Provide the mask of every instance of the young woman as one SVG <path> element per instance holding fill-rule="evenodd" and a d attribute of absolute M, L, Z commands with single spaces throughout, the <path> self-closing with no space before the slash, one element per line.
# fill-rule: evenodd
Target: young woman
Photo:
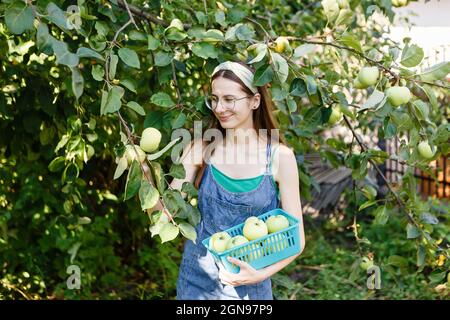
<path fill-rule="evenodd" d="M 198 190 L 198 207 L 202 217 L 201 222 L 196 226 L 197 236 L 196 244 L 190 240 L 186 241 L 177 284 L 177 299 L 243 299 L 268 300 L 273 299 L 270 277 L 290 263 L 303 251 L 305 243 L 299 187 L 298 169 L 294 152 L 283 143 L 272 145 L 273 135 L 271 129 L 276 131 L 276 124 L 272 115 L 273 106 L 267 86 L 261 87 L 253 86 L 254 71 L 248 66 L 241 62 L 226 61 L 215 68 L 212 76 L 211 91 L 208 97 L 207 104 L 214 114 L 214 122 L 212 126 L 224 134 L 223 142 L 216 145 L 211 156 L 206 157 L 207 143 L 203 141 L 194 141 L 183 152 L 182 160 L 186 173 L 185 180 L 175 179 L 170 185 L 180 190 L 184 181 L 194 182 Z M 240 267 L 240 273 L 234 274 L 216 265 L 212 256 L 201 242 L 205 238 L 243 222 L 250 216 L 256 216 L 279 207 L 283 209 L 300 220 L 299 234 L 301 242 L 301 250 L 299 254 L 290 257 L 262 269 L 256 270 L 245 262 L 230 257 L 229 261 Z M 243 156 L 247 161 L 243 163 L 236 163 L 223 161 L 228 154 L 235 152 L 236 148 L 242 150 L 238 156 Z M 267 129 L 267 135 L 260 134 L 260 129 Z M 252 145 L 262 146 L 262 148 L 248 148 Z"/>

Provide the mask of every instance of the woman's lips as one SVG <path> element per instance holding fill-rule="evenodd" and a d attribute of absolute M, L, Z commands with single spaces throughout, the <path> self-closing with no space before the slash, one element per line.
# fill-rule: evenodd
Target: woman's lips
<path fill-rule="evenodd" d="M 225 122 L 229 120 L 233 115 L 228 115 L 226 116 L 218 116 L 218 117 L 221 122 Z"/>

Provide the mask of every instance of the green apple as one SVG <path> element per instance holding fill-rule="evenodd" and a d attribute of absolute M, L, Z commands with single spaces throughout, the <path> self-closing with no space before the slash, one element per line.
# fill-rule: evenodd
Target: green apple
<path fill-rule="evenodd" d="M 227 243 L 226 250 L 228 250 L 232 248 L 243 244 L 249 242 L 248 239 L 241 235 L 237 235 L 237 236 L 230 238 Z M 238 254 L 240 254 L 244 253 L 245 249 L 241 249 Z"/>
<path fill-rule="evenodd" d="M 363 270 L 367 270 L 369 268 L 373 266 L 373 261 L 371 260 L 367 257 L 363 257 L 361 263 L 360 261 L 360 266 Z"/>
<path fill-rule="evenodd" d="M 257 222 L 261 220 L 259 218 L 255 216 L 252 216 L 246 219 L 244 224 L 250 223 L 253 222 Z"/>
<path fill-rule="evenodd" d="M 257 221 L 253 219 L 247 222 L 246 222 L 243 228 L 243 234 L 247 239 L 251 241 L 259 238 L 264 236 L 268 234 L 268 230 L 266 225 L 264 221 L 263 221 L 259 219 Z"/>
<path fill-rule="evenodd" d="M 132 165 L 130 164 L 134 161 L 132 160 L 137 160 L 136 157 L 136 153 L 133 147 L 133 145 L 129 144 L 127 145 L 126 146 L 125 155 L 127 159 L 128 165 Z M 146 154 L 139 146 L 135 145 L 136 150 L 137 150 L 139 162 L 141 163 L 145 161 L 146 157 Z"/>
<path fill-rule="evenodd" d="M 368 87 L 360 83 L 360 82 L 357 77 L 354 82 L 354 87 L 358 89 L 364 89 Z"/>
<path fill-rule="evenodd" d="M 421 141 L 418 146 L 418 151 L 420 155 L 421 156 L 426 159 L 429 159 L 433 157 L 435 152 L 432 150 L 428 142 L 426 141 Z"/>
<path fill-rule="evenodd" d="M 276 46 L 275 47 L 275 51 L 279 53 L 281 53 L 285 52 L 289 54 L 292 50 L 292 49 L 290 46 L 289 41 L 286 37 L 280 36 L 275 41 Z"/>
<path fill-rule="evenodd" d="M 396 86 L 389 88 L 386 90 L 386 94 L 389 102 L 395 107 L 408 103 L 411 98 L 411 94 L 410 90 L 406 87 Z"/>
<path fill-rule="evenodd" d="M 341 112 L 339 107 L 338 106 L 334 106 L 333 105 L 331 114 L 328 120 L 328 123 L 332 125 L 336 124 L 336 123 L 341 121 L 343 117 L 343 113 Z"/>
<path fill-rule="evenodd" d="M 198 202 L 197 198 L 193 198 L 190 200 L 190 204 L 195 207 L 196 205 L 197 207 Z"/>
<path fill-rule="evenodd" d="M 270 216 L 265 222 L 267 226 L 269 234 L 273 233 L 286 228 L 289 227 L 289 222 L 287 218 L 285 216 L 281 215 L 277 215 L 273 216 Z"/>
<path fill-rule="evenodd" d="M 279 252 L 283 250 L 289 246 L 287 238 L 285 234 L 280 233 L 280 234 L 273 235 L 264 241 L 265 246 L 268 247 L 268 252 L 269 254 Z"/>
<path fill-rule="evenodd" d="M 393 0 L 391 1 L 393 6 L 396 7 L 402 7 L 407 5 L 408 4 L 408 0 Z"/>
<path fill-rule="evenodd" d="M 374 66 L 375 67 L 363 67 L 360 71 L 357 77 L 358 80 L 360 84 L 367 87 L 375 84 L 376 83 L 379 76 L 379 72 L 378 68 Z"/>
<path fill-rule="evenodd" d="M 249 251 L 248 257 L 249 255 L 248 262 L 251 262 L 258 259 L 264 255 L 264 251 L 260 244 L 258 243 L 253 243 L 246 247 L 247 251 Z"/>
<path fill-rule="evenodd" d="M 162 136 L 160 131 L 158 129 L 150 127 L 143 130 L 140 142 L 140 145 L 141 149 L 146 152 L 152 152 L 158 149 L 161 139 Z"/>
<path fill-rule="evenodd" d="M 209 247 L 213 250 L 219 253 L 220 253 L 226 250 L 228 241 L 229 239 L 230 241 L 231 237 L 226 231 L 221 231 L 223 232 L 218 232 L 212 235 L 209 242 Z"/>

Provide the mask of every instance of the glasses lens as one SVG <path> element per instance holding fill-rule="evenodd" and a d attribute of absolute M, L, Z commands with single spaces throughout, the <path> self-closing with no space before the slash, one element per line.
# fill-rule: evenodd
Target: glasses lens
<path fill-rule="evenodd" d="M 208 94 L 205 98 L 205 100 L 206 104 L 209 109 L 214 110 L 216 109 L 219 103 L 219 99 L 215 96 Z M 222 107 L 226 109 L 234 109 L 235 101 L 235 99 L 230 97 L 224 97 L 226 98 L 222 98 L 221 103 Z"/>

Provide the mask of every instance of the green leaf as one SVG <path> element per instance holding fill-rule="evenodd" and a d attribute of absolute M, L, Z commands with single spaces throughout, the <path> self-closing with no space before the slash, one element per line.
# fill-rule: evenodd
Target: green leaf
<path fill-rule="evenodd" d="M 376 200 L 371 200 L 367 201 L 360 206 L 358 210 L 360 211 L 375 204 L 376 204 Z"/>
<path fill-rule="evenodd" d="M 391 265 L 396 266 L 400 268 L 404 268 L 408 266 L 408 261 L 404 258 L 400 256 L 396 255 L 393 255 L 388 258 L 388 264 Z"/>
<path fill-rule="evenodd" d="M 65 12 L 54 3 L 50 2 L 47 6 L 46 8 L 47 14 L 46 18 L 52 22 L 60 28 L 65 31 L 69 30 L 70 29 L 74 29 L 72 25 L 68 23 L 67 18 Z"/>
<path fill-rule="evenodd" d="M 65 183 L 70 183 L 74 182 L 77 177 L 78 179 L 79 174 L 79 170 L 78 166 L 74 163 L 70 162 L 66 167 L 62 175 L 62 182 Z"/>
<path fill-rule="evenodd" d="M 151 100 L 152 103 L 159 106 L 163 107 L 168 108 L 175 106 L 175 104 L 171 98 L 167 93 L 163 92 L 159 92 L 157 93 L 152 95 Z"/>
<path fill-rule="evenodd" d="M 147 41 L 147 37 L 145 33 L 135 30 L 131 30 L 129 36 L 129 37 L 131 40 L 142 41 Z"/>
<path fill-rule="evenodd" d="M 111 53 L 110 57 L 109 68 L 108 73 L 109 71 L 109 77 L 111 80 L 115 78 L 117 66 L 119 59 L 120 58 L 116 55 Z"/>
<path fill-rule="evenodd" d="M 257 86 L 263 86 L 273 80 L 273 70 L 271 66 L 269 65 L 264 65 L 260 67 L 255 71 L 254 80 L 254 85 Z"/>
<path fill-rule="evenodd" d="M 375 200 L 376 194 L 377 196 L 377 192 L 375 188 L 369 185 L 367 185 L 363 187 L 362 192 L 367 199 L 370 200 Z"/>
<path fill-rule="evenodd" d="M 375 209 L 374 214 L 375 215 L 374 224 L 381 225 L 385 225 L 387 222 L 389 218 L 388 212 L 386 206 L 380 206 Z"/>
<path fill-rule="evenodd" d="M 351 23 L 353 19 L 353 11 L 352 11 L 348 9 L 343 9 L 339 11 L 339 14 L 335 22 L 335 25 L 347 25 Z"/>
<path fill-rule="evenodd" d="M 103 61 L 105 60 L 104 57 L 97 52 L 89 48 L 83 47 L 79 47 L 76 53 L 76 55 L 80 58 L 86 58 L 84 57 L 99 59 L 97 60 Z"/>
<path fill-rule="evenodd" d="M 173 121 L 171 123 L 172 129 L 175 129 L 183 127 L 183 124 L 184 126 L 186 120 L 186 116 L 183 112 L 179 113 L 177 117 L 173 119 Z"/>
<path fill-rule="evenodd" d="M 291 97 L 290 96 L 287 100 L 287 104 L 289 112 L 294 113 L 297 109 L 297 104 L 295 100 Z"/>
<path fill-rule="evenodd" d="M 160 51 L 156 53 L 154 58 L 155 60 L 155 65 L 161 67 L 163 67 L 169 65 L 172 61 L 174 57 L 175 56 L 171 53 L 167 53 L 162 51 Z"/>
<path fill-rule="evenodd" d="M 209 29 L 204 33 L 202 38 L 211 41 L 211 40 L 224 41 L 224 36 L 221 30 L 217 29 Z"/>
<path fill-rule="evenodd" d="M 287 80 L 289 72 L 289 68 L 287 63 L 285 59 L 279 54 L 274 52 L 275 53 L 271 53 L 272 57 L 274 71 L 276 72 L 281 83 L 283 83 Z"/>
<path fill-rule="evenodd" d="M 103 78 L 105 74 L 104 69 L 102 65 L 96 64 L 98 65 L 93 65 L 92 68 L 91 73 L 94 80 L 99 81 L 103 81 Z"/>
<path fill-rule="evenodd" d="M 135 93 L 137 93 L 136 88 L 136 84 L 134 80 L 130 79 L 123 79 L 125 80 L 120 80 L 120 84 L 122 85 L 131 91 Z"/>
<path fill-rule="evenodd" d="M 358 112 L 360 112 L 364 110 L 373 108 L 377 106 L 377 105 L 381 105 L 385 104 L 382 102 L 385 101 L 385 94 L 382 92 L 375 89 L 364 104 L 362 105 L 360 109 L 358 109 Z"/>
<path fill-rule="evenodd" d="M 401 61 L 400 62 L 403 66 L 408 67 L 414 67 L 418 65 L 422 60 L 424 56 L 424 52 L 422 48 L 421 48 L 416 45 L 412 45 L 410 46 L 406 45 L 402 53 Z"/>
<path fill-rule="evenodd" d="M 141 174 L 142 176 L 140 165 L 137 160 L 133 160 L 131 167 L 128 173 L 125 189 L 124 196 L 124 200 L 127 200 L 134 196 L 139 190 L 141 185 Z"/>
<path fill-rule="evenodd" d="M 157 162 L 151 162 L 150 164 L 152 171 L 153 176 L 155 180 L 156 186 L 158 190 L 161 194 L 164 192 L 165 188 L 165 182 L 162 169 L 161 164 Z"/>
<path fill-rule="evenodd" d="M 416 238 L 420 236 L 420 232 L 419 231 L 413 224 L 409 223 L 408 222 L 407 229 L 407 239 L 412 239 Z"/>
<path fill-rule="evenodd" d="M 104 114 L 117 112 L 121 107 L 121 99 L 124 93 L 124 89 L 122 87 L 116 86 L 112 86 L 112 87 L 109 91 L 104 106 L 101 110 L 101 114 L 104 115 Z M 103 94 L 102 96 L 102 102 L 103 100 Z"/>
<path fill-rule="evenodd" d="M 65 164 L 65 157 L 59 156 L 52 160 L 48 166 L 49 171 L 51 172 L 55 172 L 59 171 L 63 169 Z"/>
<path fill-rule="evenodd" d="M 127 104 L 127 108 L 128 107 L 136 112 L 141 115 L 143 116 L 147 115 L 145 113 L 145 111 L 137 102 L 133 101 L 129 101 Z"/>
<path fill-rule="evenodd" d="M 248 64 L 252 64 L 260 61 L 265 57 L 268 51 L 267 46 L 268 45 L 262 44 L 258 44 L 255 51 L 258 53 L 255 58 L 248 62 Z"/>
<path fill-rule="evenodd" d="M 423 245 L 419 245 L 417 249 L 417 261 L 416 263 L 419 268 L 423 266 L 424 266 L 425 262 L 426 254 L 426 250 L 424 246 Z"/>
<path fill-rule="evenodd" d="M 52 42 L 52 46 L 54 53 L 56 56 L 56 63 L 66 65 L 70 67 L 74 67 L 78 65 L 79 61 L 79 59 L 77 55 L 68 51 L 68 46 L 66 42 L 56 40 Z"/>
<path fill-rule="evenodd" d="M 300 78 L 295 78 L 291 83 L 290 90 L 290 94 L 293 96 L 301 97 L 305 97 L 307 95 L 307 91 L 306 84 L 304 80 Z"/>
<path fill-rule="evenodd" d="M 419 75 L 422 80 L 425 81 L 429 82 L 431 81 L 444 79 L 450 72 L 450 62 L 442 62 L 440 63 L 435 65 L 430 68 L 427 69 Z"/>
<path fill-rule="evenodd" d="M 243 24 L 236 29 L 236 31 L 235 35 L 238 40 L 244 41 L 248 41 L 252 40 L 255 36 L 256 34 L 254 30 L 249 26 L 251 25 Z"/>
<path fill-rule="evenodd" d="M 181 164 L 173 164 L 170 169 L 169 173 L 168 174 L 173 177 L 179 179 L 184 179 L 186 175 L 186 173 L 183 165 Z"/>
<path fill-rule="evenodd" d="M 321 3 L 324 10 L 324 13 L 328 20 L 329 21 L 334 21 L 338 15 L 340 10 L 340 9 L 336 0 L 322 0 Z"/>
<path fill-rule="evenodd" d="M 54 151 L 55 153 L 60 149 L 66 145 L 69 139 L 69 136 L 67 135 L 63 135 L 61 139 L 57 145 Z"/>
<path fill-rule="evenodd" d="M 57 41 L 54 37 L 49 34 L 48 26 L 45 24 L 41 22 L 38 27 L 36 37 L 37 45 L 39 49 L 40 50 L 45 53 L 49 55 L 53 55 L 53 50 L 52 46 L 54 41 Z"/>
<path fill-rule="evenodd" d="M 128 161 L 126 156 L 124 156 L 120 158 L 113 177 L 114 180 L 119 178 L 127 168 L 128 166 Z"/>
<path fill-rule="evenodd" d="M 439 222 L 438 218 L 434 215 L 428 212 L 425 212 L 421 214 L 421 221 L 428 224 L 432 224 L 434 225 L 439 223 Z"/>
<path fill-rule="evenodd" d="M 191 49 L 194 54 L 204 59 L 210 59 L 208 58 L 216 59 L 218 56 L 218 51 L 212 44 L 205 42 L 198 42 L 193 45 Z"/>
<path fill-rule="evenodd" d="M 126 64 L 131 67 L 135 68 L 140 69 L 140 63 L 139 58 L 137 54 L 134 50 L 127 48 L 121 48 L 118 50 L 118 54 L 121 60 Z"/>
<path fill-rule="evenodd" d="M 359 40 L 355 35 L 347 34 L 349 33 L 345 33 L 338 39 L 337 40 L 338 42 L 354 49 L 358 52 L 362 53 L 363 51 Z"/>
<path fill-rule="evenodd" d="M 141 205 L 142 210 L 150 209 L 154 207 L 157 203 L 159 199 L 159 194 L 158 190 L 151 185 L 146 179 L 143 179 L 139 190 L 139 197 Z"/>
<path fill-rule="evenodd" d="M 76 98 L 76 100 L 78 100 L 82 94 L 84 89 L 84 79 L 80 71 L 77 67 L 73 67 L 71 68 L 72 74 L 72 90 Z"/>
<path fill-rule="evenodd" d="M 108 98 L 108 92 L 104 90 L 101 90 L 102 94 L 101 98 L 100 113 L 102 115 L 106 114 L 105 110 L 107 98 Z"/>
<path fill-rule="evenodd" d="M 198 195 L 198 191 L 195 187 L 193 183 L 186 181 L 184 182 L 183 182 L 181 191 L 186 193 L 187 194 L 191 197 L 197 197 Z"/>
<path fill-rule="evenodd" d="M 186 33 L 181 31 L 174 27 L 171 27 L 165 31 L 166 37 L 168 40 L 179 41 L 180 41 L 186 38 L 187 36 L 187 34 Z"/>
<path fill-rule="evenodd" d="M 160 44 L 160 40 L 156 38 L 149 34 L 148 37 L 148 49 L 153 51 L 159 48 Z"/>
<path fill-rule="evenodd" d="M 95 28 L 98 34 L 103 36 L 107 36 L 110 31 L 110 28 L 106 22 L 102 21 L 96 21 L 95 24 Z"/>
<path fill-rule="evenodd" d="M 313 76 L 308 75 L 306 79 L 306 83 L 307 89 L 309 95 L 313 95 L 317 93 L 317 83 Z"/>
<path fill-rule="evenodd" d="M 16 6 L 10 7 L 5 10 L 5 21 L 8 28 L 12 33 L 17 34 L 21 34 L 25 31 L 33 28 L 34 15 L 33 14 L 32 7 L 23 5 L 21 6 Z"/>
<path fill-rule="evenodd" d="M 182 235 L 188 239 L 192 240 L 195 244 L 196 242 L 197 234 L 195 229 L 191 224 L 184 222 L 182 222 L 178 225 Z"/>
<path fill-rule="evenodd" d="M 171 223 L 170 221 L 162 226 L 159 232 L 159 235 L 161 238 L 162 243 L 170 241 L 176 238 L 179 233 L 179 228 Z"/>

